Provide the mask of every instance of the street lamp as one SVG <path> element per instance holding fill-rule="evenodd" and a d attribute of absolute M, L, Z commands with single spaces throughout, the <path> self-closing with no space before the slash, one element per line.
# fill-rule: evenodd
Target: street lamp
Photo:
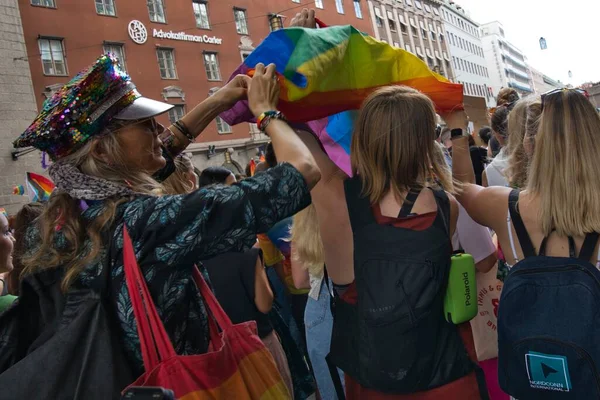
<path fill-rule="evenodd" d="M 281 16 L 277 14 L 271 14 L 269 17 L 269 23 L 271 31 L 275 31 L 283 28 L 283 21 L 282 16 Z"/>

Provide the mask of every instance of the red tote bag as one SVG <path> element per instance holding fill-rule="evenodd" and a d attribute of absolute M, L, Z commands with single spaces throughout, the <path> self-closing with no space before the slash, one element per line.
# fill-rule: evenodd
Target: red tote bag
<path fill-rule="evenodd" d="M 272 400 L 291 399 L 290 395 L 271 354 L 257 335 L 256 323 L 253 321 L 234 325 L 221 307 L 197 268 L 194 268 L 193 277 L 203 297 L 210 314 L 208 318 L 211 338 L 211 350 L 206 354 L 186 356 L 177 355 L 162 323 L 149 292 L 147 285 L 136 260 L 131 240 L 126 228 L 124 228 L 124 266 L 126 281 L 137 325 L 145 371 L 130 387 L 163 387 L 174 391 L 176 398 L 181 400 L 232 399 Z"/>

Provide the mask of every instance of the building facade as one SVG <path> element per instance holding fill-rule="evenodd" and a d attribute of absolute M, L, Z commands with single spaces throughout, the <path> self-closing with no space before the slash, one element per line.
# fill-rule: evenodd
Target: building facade
<path fill-rule="evenodd" d="M 444 0 L 440 10 L 447 36 L 447 40 L 457 83 L 463 84 L 465 95 L 484 98 L 489 107 L 494 103 L 492 91 L 488 85 L 489 81 L 489 73 L 481 39 L 479 25 L 471 19 L 467 11 L 451 0 Z"/>
<path fill-rule="evenodd" d="M 529 73 L 531 77 L 532 87 L 534 93 L 540 95 L 551 90 L 559 88 L 563 88 L 566 86 L 562 82 L 555 80 L 551 78 L 534 68 L 530 64 L 528 67 Z"/>
<path fill-rule="evenodd" d="M 501 88 L 506 87 L 510 87 L 515 89 L 523 96 L 533 93 L 532 80 L 526 62 L 526 57 L 518 48 L 506 40 L 502 23 L 495 21 L 481 25 L 481 38 L 488 67 L 490 81 L 490 85 L 493 90 L 493 95 L 496 96 Z"/>
<path fill-rule="evenodd" d="M 9 214 L 16 213 L 23 203 L 27 201 L 27 197 L 12 195 L 13 186 L 25 184 L 25 171 L 42 173 L 40 152 L 26 151 L 22 153 L 14 153 L 12 143 L 30 124 L 37 114 L 37 110 L 31 76 L 27 59 L 27 53 L 19 9 L 18 0 L 2 0 L 0 4 L 0 124 L 2 128 L 0 132 L 0 207 L 6 208 Z"/>
<path fill-rule="evenodd" d="M 429 68 L 445 76 L 451 80 L 455 78 L 448 49 L 447 36 L 441 16 L 440 7 L 441 3 L 436 0 L 368 0 L 368 7 L 373 26 L 374 36 L 378 39 L 397 47 L 402 48 L 416 55 L 423 61 L 428 64 Z"/>
<path fill-rule="evenodd" d="M 18 0 L 20 8 L 29 65 L 33 82 L 35 100 L 38 107 L 56 90 L 78 72 L 90 64 L 103 52 L 111 52 L 117 56 L 143 95 L 174 104 L 176 108 L 158 119 L 164 124 L 179 118 L 226 83 L 230 75 L 250 52 L 273 30 L 287 25 L 293 16 L 307 6 L 317 8 L 321 18 L 330 25 L 350 24 L 363 31 L 372 33 L 365 0 L 315 0 L 314 5 L 300 0 Z M 254 125 L 242 124 L 232 127 L 217 118 L 189 149 L 194 156 L 194 163 L 200 168 L 224 163 L 226 150 L 232 148 L 231 157 L 244 166 L 269 139 L 259 133 Z"/>

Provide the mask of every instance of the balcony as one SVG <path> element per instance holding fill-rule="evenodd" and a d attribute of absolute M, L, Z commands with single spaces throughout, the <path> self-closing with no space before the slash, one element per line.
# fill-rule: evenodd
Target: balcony
<path fill-rule="evenodd" d="M 504 50 L 503 53 L 503 55 L 509 59 L 513 63 L 526 69 L 528 67 L 527 66 L 524 61 L 520 59 L 516 56 L 511 53 L 511 52 Z"/>
<path fill-rule="evenodd" d="M 526 73 L 513 68 L 510 66 L 505 66 L 505 71 L 506 69 L 507 75 L 508 77 L 509 75 L 508 74 L 511 73 L 519 77 L 524 79 L 529 80 L 529 75 Z"/>

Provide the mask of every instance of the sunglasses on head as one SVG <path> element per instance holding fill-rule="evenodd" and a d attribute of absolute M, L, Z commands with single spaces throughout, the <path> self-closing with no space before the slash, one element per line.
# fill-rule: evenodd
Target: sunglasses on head
<path fill-rule="evenodd" d="M 543 110 L 545 102 L 545 100 L 554 95 L 558 93 L 562 93 L 566 91 L 575 91 L 583 95 L 587 98 L 589 98 L 589 95 L 586 90 L 578 88 L 568 89 L 570 88 L 557 88 L 559 89 L 554 89 L 547 92 L 541 95 L 541 109 Z"/>
<path fill-rule="evenodd" d="M 500 106 L 490 108 L 490 114 L 493 115 L 498 109 L 503 108 L 503 107 L 508 109 L 510 111 L 516 103 L 518 100 L 503 104 Z"/>

